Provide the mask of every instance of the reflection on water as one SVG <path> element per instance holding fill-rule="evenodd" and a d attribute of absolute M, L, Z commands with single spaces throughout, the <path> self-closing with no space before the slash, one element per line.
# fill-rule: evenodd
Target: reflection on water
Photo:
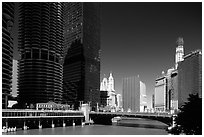
<path fill-rule="evenodd" d="M 50 128 L 38 129 L 22 130 L 15 132 L 6 133 L 6 134 L 11 135 L 166 135 L 168 134 L 167 131 L 163 130 L 163 129 L 145 128 L 128 127 L 120 126 L 115 126 L 97 125 L 88 125 L 84 126 L 80 126 L 72 127 L 73 126 L 63 127 Z M 5 135 L 4 132 L 3 135 Z"/>

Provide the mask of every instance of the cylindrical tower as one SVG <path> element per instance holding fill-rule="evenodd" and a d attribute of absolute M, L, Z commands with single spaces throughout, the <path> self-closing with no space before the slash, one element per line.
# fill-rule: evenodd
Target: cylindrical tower
<path fill-rule="evenodd" d="M 3 2 L 2 5 L 2 107 L 3 109 L 7 108 L 8 96 L 9 95 L 11 91 L 12 75 L 12 69 L 13 51 L 13 40 L 11 36 L 11 28 L 13 27 L 14 19 L 14 3 L 8 2 Z"/>
<path fill-rule="evenodd" d="M 42 3 L 21 3 L 19 9 L 19 50 L 21 57 L 19 63 L 19 104 L 22 106 L 52 101 L 59 103 L 62 101 L 62 64 L 61 62 L 63 54 L 63 18 L 62 13 L 63 7 L 62 3 L 50 3 L 44 2 Z"/>

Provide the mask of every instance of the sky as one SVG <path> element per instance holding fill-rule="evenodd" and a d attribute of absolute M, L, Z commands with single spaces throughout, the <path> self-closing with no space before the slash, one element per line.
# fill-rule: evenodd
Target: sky
<path fill-rule="evenodd" d="M 151 97 L 154 92 L 154 87 L 155 79 L 160 76 L 162 71 L 166 71 L 174 66 L 174 60 L 176 45 L 176 41 L 178 37 L 183 37 L 185 54 L 193 50 L 202 48 L 202 2 L 190 3 L 183 2 L 181 3 L 174 3 L 170 2 L 160 3 L 156 2 L 152 3 L 148 2 L 143 3 L 135 2 L 102 2 L 101 9 L 101 81 L 105 74 L 108 78 L 110 72 L 112 71 L 115 82 L 115 87 L 116 93 L 122 94 L 122 78 L 132 76 L 139 76 L 142 82 L 146 84 L 148 107 L 151 105 Z M 17 47 L 17 25 L 15 25 L 13 29 L 14 47 L 14 58 L 18 60 Z M 15 24 L 18 23 L 17 16 L 15 16 Z"/>
<path fill-rule="evenodd" d="M 161 75 L 162 71 L 166 71 L 174 66 L 175 59 L 176 41 L 178 37 L 183 37 L 184 41 L 184 54 L 197 49 L 202 49 L 202 3 L 189 3 L 185 2 L 179 3 L 148 3 L 150 2 L 142 3 L 136 2 L 130 3 L 118 2 L 116 3 L 102 3 L 101 20 L 101 80 L 104 76 L 104 74 L 108 77 L 110 72 L 112 71 L 115 82 L 115 87 L 116 93 L 122 94 L 122 78 L 132 76 L 139 76 L 142 82 L 146 83 L 147 100 L 149 108 L 151 105 L 151 96 L 154 92 L 155 79 Z"/>

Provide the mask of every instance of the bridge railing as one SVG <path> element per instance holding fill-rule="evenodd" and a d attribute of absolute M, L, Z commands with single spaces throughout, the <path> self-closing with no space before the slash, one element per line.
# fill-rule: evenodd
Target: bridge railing
<path fill-rule="evenodd" d="M 133 113 L 129 112 L 90 112 L 90 114 L 106 114 L 119 115 L 124 116 L 122 115 L 127 115 L 132 116 L 130 115 L 135 116 L 137 115 L 138 116 L 154 116 L 159 117 L 157 116 L 162 117 L 172 117 L 172 114 L 166 113 L 152 113 L 138 112 Z"/>

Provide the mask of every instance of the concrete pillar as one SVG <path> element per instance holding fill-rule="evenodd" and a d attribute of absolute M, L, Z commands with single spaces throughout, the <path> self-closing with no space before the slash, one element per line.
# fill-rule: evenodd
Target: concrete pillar
<path fill-rule="evenodd" d="M 42 126 L 39 119 L 39 127 L 38 125 L 39 129 L 42 129 Z"/>
<path fill-rule="evenodd" d="M 27 130 L 26 121 L 24 119 L 24 124 L 23 129 L 26 130 Z"/>
<path fill-rule="evenodd" d="M 8 128 L 8 119 L 6 119 L 6 128 Z"/>
<path fill-rule="evenodd" d="M 83 119 L 81 119 L 81 125 L 84 126 L 85 122 L 84 124 Z"/>
<path fill-rule="evenodd" d="M 65 121 L 64 123 L 64 118 L 63 121 L 63 127 L 67 126 L 66 125 Z"/>
<path fill-rule="evenodd" d="M 55 126 L 53 122 L 53 119 L 52 121 L 52 128 L 56 127 Z"/>
<path fill-rule="evenodd" d="M 73 126 L 75 126 L 75 123 L 73 119 Z"/>
<path fill-rule="evenodd" d="M 176 125 L 176 120 L 175 122 L 176 115 L 173 115 L 172 118 L 172 127 L 175 127 Z"/>

